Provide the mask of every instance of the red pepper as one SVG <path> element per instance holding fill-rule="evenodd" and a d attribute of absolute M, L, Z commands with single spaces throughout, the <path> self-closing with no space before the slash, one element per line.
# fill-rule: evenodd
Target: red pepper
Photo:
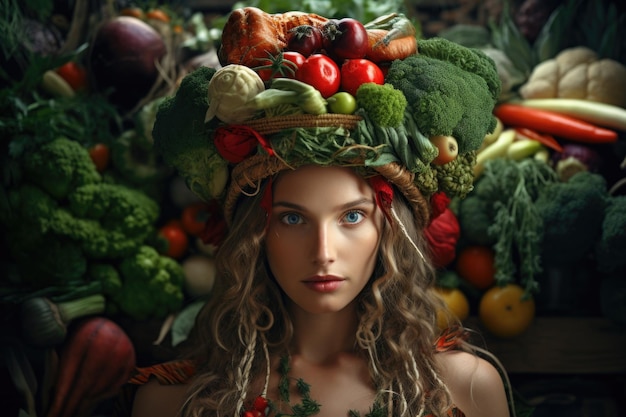
<path fill-rule="evenodd" d="M 618 138 L 617 132 L 613 130 L 602 128 L 595 125 L 570 116 L 568 116 L 551 111 L 527 107 L 520 105 L 509 103 L 505 103 L 497 106 L 494 110 L 494 115 L 500 119 L 503 124 L 513 127 L 526 127 L 544 133 L 553 135 L 574 141 L 593 144 L 610 143 L 616 142 Z"/>
<path fill-rule="evenodd" d="M 562 152 L 563 148 L 556 139 L 552 135 L 548 134 L 543 134 L 531 129 L 524 127 L 515 127 L 515 132 L 522 137 L 533 140 L 537 141 L 542 144 L 558 152 Z"/>

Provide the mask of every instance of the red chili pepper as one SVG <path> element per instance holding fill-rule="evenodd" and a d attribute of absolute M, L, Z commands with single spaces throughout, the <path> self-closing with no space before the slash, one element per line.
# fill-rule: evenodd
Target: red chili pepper
<path fill-rule="evenodd" d="M 500 119 L 503 124 L 513 127 L 526 127 L 540 132 L 549 134 L 579 142 L 595 144 L 616 142 L 618 138 L 617 132 L 613 130 L 602 128 L 592 124 L 573 117 L 550 111 L 527 107 L 520 105 L 509 103 L 505 103 L 497 106 L 494 110 L 494 115 Z"/>
<path fill-rule="evenodd" d="M 517 134 L 525 138 L 537 141 L 546 146 L 558 152 L 562 152 L 563 148 L 556 139 L 552 135 L 548 134 L 543 134 L 531 129 L 524 127 L 516 127 L 514 129 Z"/>

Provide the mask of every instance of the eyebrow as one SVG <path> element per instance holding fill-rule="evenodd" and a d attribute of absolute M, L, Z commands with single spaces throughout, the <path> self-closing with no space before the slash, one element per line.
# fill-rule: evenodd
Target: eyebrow
<path fill-rule="evenodd" d="M 374 205 L 374 200 L 366 198 L 362 198 L 357 200 L 348 202 L 340 205 L 335 208 L 337 210 L 345 210 L 365 204 L 370 205 Z M 287 201 L 278 201 L 273 204 L 273 207 L 281 206 L 283 207 L 290 208 L 301 211 L 306 211 L 306 207 Z"/>

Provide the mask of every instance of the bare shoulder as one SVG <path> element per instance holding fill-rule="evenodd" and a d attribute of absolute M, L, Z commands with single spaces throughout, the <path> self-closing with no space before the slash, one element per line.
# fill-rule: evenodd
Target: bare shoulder
<path fill-rule="evenodd" d="M 187 393 L 188 385 L 184 384 L 164 385 L 153 379 L 138 388 L 133 404 L 132 417 L 175 417 L 179 416 L 179 411 L 183 405 L 187 397 Z"/>
<path fill-rule="evenodd" d="M 468 417 L 482 417 L 486 416 L 497 417 L 509 417 L 509 412 L 507 398 L 502 377 L 494 365 L 484 359 L 470 353 L 461 351 L 451 351 L 436 354 L 436 357 L 442 371 L 442 377 L 452 396 L 453 403 Z"/>

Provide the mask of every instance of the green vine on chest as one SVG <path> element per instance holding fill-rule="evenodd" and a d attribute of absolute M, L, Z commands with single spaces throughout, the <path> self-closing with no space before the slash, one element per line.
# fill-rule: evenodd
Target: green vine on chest
<path fill-rule="evenodd" d="M 279 368 L 280 378 L 278 388 L 280 401 L 288 405 L 291 410 L 291 414 L 279 412 L 276 404 L 270 401 L 270 407 L 274 412 L 276 417 L 309 417 L 320 412 L 320 404 L 310 397 L 310 385 L 300 378 L 296 379 L 296 388 L 302 399 L 301 403 L 292 405 L 290 402 L 290 379 L 288 375 L 290 370 L 289 356 L 283 356 L 280 361 Z M 385 417 L 388 411 L 381 405 L 379 401 L 375 401 L 369 412 L 364 417 Z M 350 410 L 347 417 L 361 417 L 360 413 L 355 410 Z"/>

